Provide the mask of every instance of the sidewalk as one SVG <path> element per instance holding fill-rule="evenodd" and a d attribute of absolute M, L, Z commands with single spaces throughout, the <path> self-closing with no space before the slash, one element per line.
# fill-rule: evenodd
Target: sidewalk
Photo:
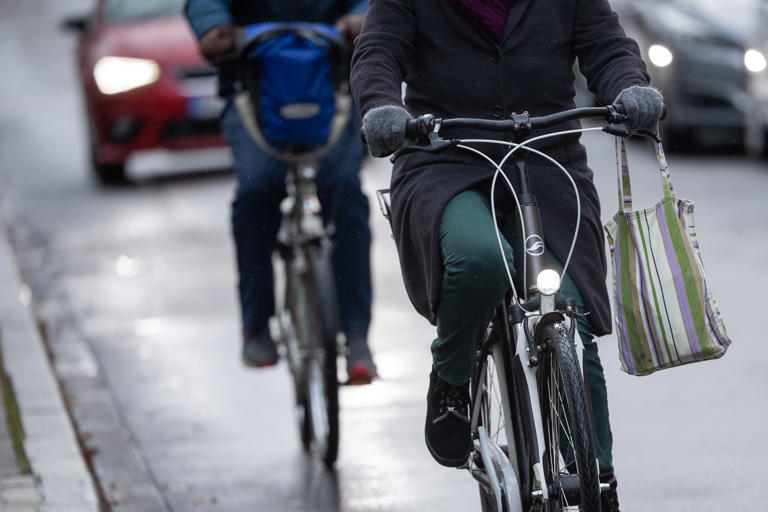
<path fill-rule="evenodd" d="M 4 226 L 0 222 L 0 343 L 5 377 L 0 382 L 4 397 L 14 396 L 20 424 L 9 429 L 7 418 L 15 416 L 14 404 L 0 399 L 0 512 L 86 512 L 99 510 L 99 502 L 92 477 L 87 468 L 39 333 L 29 308 L 30 299 L 28 290 L 21 282 L 13 254 L 6 238 Z M 29 468 L 22 457 L 21 465 L 12 445 L 15 438 L 21 444 L 28 460 Z"/>

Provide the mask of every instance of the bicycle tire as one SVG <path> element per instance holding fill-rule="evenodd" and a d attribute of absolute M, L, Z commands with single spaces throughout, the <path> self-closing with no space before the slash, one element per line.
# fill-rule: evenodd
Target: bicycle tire
<path fill-rule="evenodd" d="M 301 302 L 304 300 L 302 270 L 298 268 L 293 251 L 286 247 L 281 247 L 279 254 L 283 264 L 280 268 L 284 271 L 285 276 L 282 309 L 279 318 L 281 325 L 281 340 L 284 346 L 286 359 L 294 386 L 295 406 L 295 415 L 298 422 L 299 434 L 303 449 L 308 452 L 311 448 L 312 435 L 308 418 L 308 407 L 306 393 L 306 374 L 302 354 L 306 352 L 306 336 L 302 336 L 301 327 L 303 321 L 301 313 L 305 308 Z"/>
<path fill-rule="evenodd" d="M 581 510 L 585 512 L 600 512 L 600 485 L 592 425 L 581 370 L 574 346 L 564 325 L 558 322 L 543 327 L 540 332 L 540 342 L 545 348 L 539 373 L 539 389 L 545 436 L 544 468 L 550 493 L 549 512 L 559 512 L 565 510 Z"/>
<path fill-rule="evenodd" d="M 327 249 L 319 245 L 308 246 L 305 254 L 306 271 L 302 275 L 303 288 L 305 295 L 305 305 L 303 316 L 302 334 L 305 338 L 307 349 L 304 360 L 305 389 L 304 394 L 306 400 L 303 433 L 310 433 L 312 451 L 327 465 L 332 465 L 337 458 L 339 441 L 339 414 L 337 360 L 338 311 L 330 253 Z"/>

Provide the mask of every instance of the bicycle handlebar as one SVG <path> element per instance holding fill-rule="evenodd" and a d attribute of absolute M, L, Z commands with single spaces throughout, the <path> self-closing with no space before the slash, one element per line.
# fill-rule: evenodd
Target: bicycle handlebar
<path fill-rule="evenodd" d="M 546 128 L 570 120 L 590 118 L 604 118 L 612 124 L 619 124 L 627 119 L 614 105 L 608 107 L 596 107 L 576 108 L 541 117 L 529 117 L 527 112 L 520 114 L 513 114 L 509 120 L 493 120 L 469 118 L 438 119 L 431 115 L 423 115 L 407 122 L 405 132 L 406 138 L 413 140 L 424 138 L 437 126 L 441 128 L 471 128 L 497 132 L 507 132 L 524 133 L 535 128 Z"/>
<path fill-rule="evenodd" d="M 511 132 L 517 137 L 524 137 L 533 128 L 547 128 L 566 121 L 589 118 L 604 118 L 608 123 L 602 130 L 615 136 L 626 137 L 634 135 L 642 135 L 660 142 L 660 138 L 656 133 L 646 130 L 632 130 L 626 123 L 627 117 L 621 108 L 615 105 L 603 107 L 587 107 L 571 109 L 540 117 L 529 117 L 528 111 L 521 114 L 511 114 L 511 119 L 501 120 L 493 120 L 473 118 L 459 118 L 445 119 L 437 118 L 428 113 L 407 121 L 405 129 L 405 139 L 417 145 L 404 145 L 393 155 L 393 159 L 404 152 L 415 151 L 437 152 L 454 145 L 458 141 L 441 139 L 439 132 L 444 128 L 472 128 L 495 132 Z M 363 143 L 367 143 L 363 128 L 360 132 Z"/>
<path fill-rule="evenodd" d="M 238 63 L 253 48 L 274 36 L 286 33 L 293 33 L 310 40 L 321 38 L 342 51 L 346 51 L 346 43 L 342 36 L 343 32 L 329 25 L 320 23 L 302 22 L 263 22 L 244 26 L 237 33 L 234 49 L 230 52 L 212 59 L 211 64 L 218 67 Z"/>

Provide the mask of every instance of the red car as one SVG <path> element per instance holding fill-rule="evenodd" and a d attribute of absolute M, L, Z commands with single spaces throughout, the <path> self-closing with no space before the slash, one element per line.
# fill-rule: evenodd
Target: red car
<path fill-rule="evenodd" d="M 154 148 L 177 150 L 224 146 L 225 142 L 220 134 L 218 119 L 224 101 L 216 96 L 216 72 L 201 58 L 195 38 L 182 14 L 184 0 L 97 0 L 95 9 L 89 17 L 70 18 L 65 21 L 65 27 L 78 31 L 80 35 L 77 51 L 78 64 L 83 86 L 89 122 L 90 148 L 94 170 L 103 184 L 125 181 L 125 164 L 129 155 L 135 151 Z"/>

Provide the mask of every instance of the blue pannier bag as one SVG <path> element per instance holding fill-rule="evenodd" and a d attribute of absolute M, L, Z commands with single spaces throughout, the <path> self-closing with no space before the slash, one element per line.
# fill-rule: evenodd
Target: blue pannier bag
<path fill-rule="evenodd" d="M 246 37 L 251 42 L 245 56 L 244 81 L 250 95 L 260 134 L 271 147 L 280 151 L 293 152 L 311 151 L 321 147 L 328 142 L 336 109 L 336 90 L 345 75 L 340 69 L 340 35 L 336 29 L 328 25 L 304 23 L 279 24 L 275 23 L 264 23 L 246 27 Z"/>

